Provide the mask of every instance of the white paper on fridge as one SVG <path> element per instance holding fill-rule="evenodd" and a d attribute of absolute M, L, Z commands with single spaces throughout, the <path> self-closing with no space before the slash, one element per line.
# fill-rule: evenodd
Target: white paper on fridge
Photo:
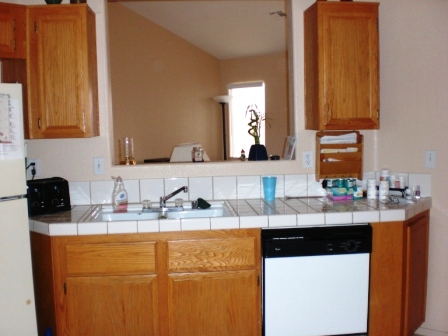
<path fill-rule="evenodd" d="M 13 99 L 7 94 L 0 94 L 0 160 L 18 159 L 23 158 L 23 129 L 21 123 L 20 113 L 22 113 L 18 99 Z"/>

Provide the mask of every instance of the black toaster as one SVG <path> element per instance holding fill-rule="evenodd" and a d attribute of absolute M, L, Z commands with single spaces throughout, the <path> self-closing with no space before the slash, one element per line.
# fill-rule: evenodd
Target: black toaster
<path fill-rule="evenodd" d="M 29 217 L 38 215 L 54 213 L 60 211 L 67 211 L 71 209 L 68 180 L 58 177 L 54 177 L 50 178 L 29 180 L 27 182 L 28 190 L 27 188 L 28 212 Z"/>

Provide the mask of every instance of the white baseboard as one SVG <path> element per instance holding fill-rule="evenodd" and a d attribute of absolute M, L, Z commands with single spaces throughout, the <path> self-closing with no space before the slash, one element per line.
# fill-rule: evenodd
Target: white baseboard
<path fill-rule="evenodd" d="M 426 336 L 448 336 L 448 332 L 444 332 L 438 331 L 433 330 L 424 328 L 419 328 L 416 332 L 416 334 Z"/>

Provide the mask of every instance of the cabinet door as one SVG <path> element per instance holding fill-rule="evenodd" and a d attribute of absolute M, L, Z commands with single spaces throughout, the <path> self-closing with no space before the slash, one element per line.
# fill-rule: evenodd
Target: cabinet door
<path fill-rule="evenodd" d="M 95 41 L 88 36 L 95 33 L 94 16 L 85 5 L 37 6 L 28 8 L 28 20 L 30 41 L 28 70 L 29 84 L 29 121 L 31 138 L 55 138 L 90 137 L 98 134 L 98 115 L 96 61 Z"/>
<path fill-rule="evenodd" d="M 25 6 L 12 4 L 0 3 L 0 58 L 19 58 L 24 59 L 26 56 L 26 38 L 25 23 L 26 11 Z"/>
<path fill-rule="evenodd" d="M 168 295 L 169 336 L 194 336 L 203 335 L 226 336 L 230 335 L 247 336 L 260 335 L 260 316 L 258 275 L 256 270 L 213 272 L 177 274 L 169 274 Z"/>
<path fill-rule="evenodd" d="M 259 279 L 261 259 L 260 246 L 260 234 L 258 230 L 235 230 L 218 232 L 206 232 L 200 236 L 184 237 L 167 241 L 167 276 L 166 285 L 168 328 L 167 334 L 171 336 L 194 336 L 203 335 L 226 336 L 230 335 L 249 336 L 261 334 L 261 291 Z"/>
<path fill-rule="evenodd" d="M 306 129 L 330 130 L 375 129 L 379 128 L 379 52 L 378 27 L 378 3 L 361 3 L 325 2 L 317 2 L 305 12 L 305 75 Z"/>
<path fill-rule="evenodd" d="M 157 275 L 156 256 L 156 241 L 133 241 L 132 237 L 113 237 L 108 239 L 101 236 L 84 237 L 80 236 L 54 238 L 55 250 L 54 260 L 60 261 L 55 269 L 56 300 L 63 303 L 57 307 L 58 334 L 65 335 L 159 335 L 159 293 L 159 279 Z"/>
<path fill-rule="evenodd" d="M 79 277 L 71 277 L 67 278 L 66 286 L 68 311 L 68 328 L 69 335 L 99 336 L 108 335 L 112 336 L 133 335 L 158 335 L 158 290 L 157 279 L 155 275 L 140 276 Z"/>
<path fill-rule="evenodd" d="M 338 10 L 323 11 L 323 69 L 324 73 L 323 82 L 324 123 L 327 129 L 363 129 L 378 128 L 378 39 L 377 12 L 373 10 L 378 7 L 374 5 L 364 5 L 358 8 L 346 6 Z"/>
<path fill-rule="evenodd" d="M 371 223 L 373 229 L 373 233 L 370 276 L 369 311 L 369 336 L 385 336 L 387 335 L 402 336 L 403 289 L 404 281 L 403 273 L 405 268 L 404 263 L 404 259 L 405 231 L 403 222 L 382 222 L 378 223 Z"/>
<path fill-rule="evenodd" d="M 407 226 L 406 263 L 406 276 L 405 274 L 406 284 L 405 297 L 406 303 L 404 308 L 405 312 L 404 331 L 403 335 L 413 335 L 415 332 L 425 320 L 426 304 L 427 273 L 428 265 L 428 251 L 429 229 L 429 216 L 427 215 L 410 221 Z"/>

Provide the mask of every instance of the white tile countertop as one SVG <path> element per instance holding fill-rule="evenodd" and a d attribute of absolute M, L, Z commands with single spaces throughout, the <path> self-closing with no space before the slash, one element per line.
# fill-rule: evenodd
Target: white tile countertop
<path fill-rule="evenodd" d="M 73 206 L 71 211 L 35 216 L 29 219 L 30 231 L 52 236 L 139 233 L 176 231 L 227 229 L 296 227 L 332 225 L 346 225 L 360 223 L 379 222 L 402 221 L 409 219 L 419 213 L 430 209 L 432 201 L 431 197 L 426 197 L 417 202 L 409 201 L 398 197 L 394 203 L 381 203 L 377 200 L 332 201 L 323 196 L 318 198 L 278 198 L 271 202 L 266 202 L 262 199 L 225 200 L 227 206 L 231 211 L 231 216 L 224 217 L 171 219 L 137 220 L 123 221 L 103 221 L 93 220 L 93 214 L 101 209 L 102 205 L 81 205 Z M 139 207 L 136 203 L 133 207 Z"/>

